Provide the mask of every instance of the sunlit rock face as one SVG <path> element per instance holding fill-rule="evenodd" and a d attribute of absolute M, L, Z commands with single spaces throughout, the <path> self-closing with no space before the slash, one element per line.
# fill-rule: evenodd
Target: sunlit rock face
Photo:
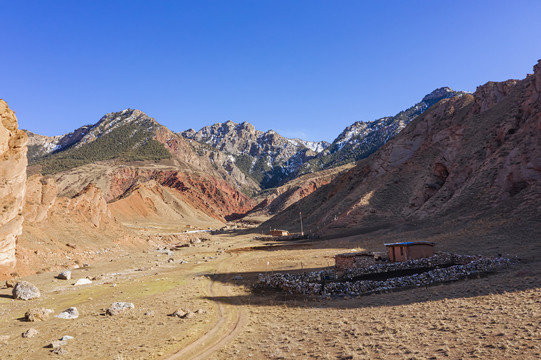
<path fill-rule="evenodd" d="M 0 266 L 14 266 L 16 262 L 15 251 L 17 236 L 22 233 L 22 229 L 23 219 L 22 212 L 26 187 L 27 147 L 27 136 L 23 131 L 18 129 L 18 125 L 16 117 L 14 113 L 3 100 L 0 100 Z"/>

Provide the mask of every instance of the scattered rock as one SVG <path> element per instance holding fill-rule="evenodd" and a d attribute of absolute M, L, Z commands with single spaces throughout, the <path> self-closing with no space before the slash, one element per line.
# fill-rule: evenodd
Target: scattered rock
<path fill-rule="evenodd" d="M 190 311 L 188 311 L 184 317 L 184 318 L 189 319 L 193 318 L 195 315 L 196 314 Z"/>
<path fill-rule="evenodd" d="M 39 333 L 39 331 L 33 328 L 31 328 L 23 332 L 21 336 L 24 338 L 31 338 L 35 336 Z"/>
<path fill-rule="evenodd" d="M 91 280 L 84 278 L 82 278 L 78 280 L 73 284 L 76 286 L 90 284 L 93 282 Z"/>
<path fill-rule="evenodd" d="M 34 309 L 29 309 L 25 314 L 25 320 L 30 322 L 43 321 L 47 320 L 50 316 L 50 315 L 54 313 L 54 310 L 50 309 L 42 308 L 32 308 Z"/>
<path fill-rule="evenodd" d="M 9 279 L 5 281 L 6 288 L 13 288 L 17 282 L 17 280 L 15 279 Z"/>
<path fill-rule="evenodd" d="M 174 262 L 174 259 L 173 258 L 169 258 L 168 261 L 168 263 L 170 263 Z"/>
<path fill-rule="evenodd" d="M 59 347 L 57 348 L 52 350 L 51 352 L 57 355 L 65 355 L 69 352 L 68 351 L 61 347 Z"/>
<path fill-rule="evenodd" d="M 233 280 L 243 280 L 243 277 L 240 275 L 238 275 L 234 277 Z"/>
<path fill-rule="evenodd" d="M 180 318 L 184 318 L 184 316 L 188 313 L 183 309 L 178 309 L 171 314 L 169 315 L 174 317 L 176 317 L 175 316 Z"/>
<path fill-rule="evenodd" d="M 47 347 L 55 349 L 60 347 L 64 345 L 67 345 L 67 342 L 65 341 L 59 340 L 55 340 L 51 342 Z"/>
<path fill-rule="evenodd" d="M 178 308 L 180 309 L 178 309 L 169 316 L 178 317 L 184 319 L 189 319 L 194 317 L 195 315 L 195 313 L 187 309 Z"/>
<path fill-rule="evenodd" d="M 134 304 L 133 303 L 125 302 L 116 302 L 111 305 L 111 306 L 106 312 L 107 314 L 112 316 L 120 314 L 126 311 L 134 308 Z"/>
<path fill-rule="evenodd" d="M 143 314 L 146 316 L 154 316 L 155 314 L 155 312 L 151 310 L 149 311 L 147 311 Z"/>
<path fill-rule="evenodd" d="M 27 300 L 35 299 L 40 297 L 40 292 L 38 288 L 30 282 L 24 281 L 18 281 L 14 287 L 12 292 L 14 299 Z"/>
<path fill-rule="evenodd" d="M 76 307 L 71 307 L 69 308 L 57 315 L 55 317 L 63 319 L 75 319 L 79 317 L 79 313 Z"/>
<path fill-rule="evenodd" d="M 193 313 L 198 314 L 203 314 L 206 312 L 204 311 L 206 310 L 200 309 L 197 310 Z"/>
<path fill-rule="evenodd" d="M 70 270 L 66 270 L 57 275 L 58 280 L 59 279 L 66 280 L 70 280 L 71 278 L 71 272 Z"/>
<path fill-rule="evenodd" d="M 64 335 L 63 337 L 58 340 L 63 341 L 67 341 L 72 339 L 75 337 L 68 335 Z"/>

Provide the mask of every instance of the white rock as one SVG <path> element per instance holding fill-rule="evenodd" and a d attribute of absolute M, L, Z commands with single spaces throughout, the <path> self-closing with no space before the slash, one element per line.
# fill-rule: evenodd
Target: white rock
<path fill-rule="evenodd" d="M 78 280 L 74 283 L 75 286 L 91 284 L 92 282 L 91 280 L 84 278 L 82 278 Z"/>
<path fill-rule="evenodd" d="M 57 315 L 55 315 L 55 317 L 63 319 L 74 319 L 78 318 L 79 314 L 77 308 L 75 307 L 71 307 Z"/>
<path fill-rule="evenodd" d="M 38 288 L 33 284 L 26 281 L 19 281 L 14 287 L 12 292 L 14 299 L 27 300 L 35 299 L 40 297 L 40 292 Z"/>
<path fill-rule="evenodd" d="M 38 334 L 39 332 L 39 331 L 33 328 L 31 328 L 26 331 L 22 333 L 22 337 L 25 338 L 31 338 Z"/>
<path fill-rule="evenodd" d="M 126 311 L 134 308 L 134 304 L 133 303 L 125 302 L 114 302 L 109 309 L 107 309 L 106 313 L 111 316 L 120 314 Z"/>

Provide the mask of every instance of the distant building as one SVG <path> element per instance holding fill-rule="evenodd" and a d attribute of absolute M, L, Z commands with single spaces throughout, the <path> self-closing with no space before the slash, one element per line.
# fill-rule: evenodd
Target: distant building
<path fill-rule="evenodd" d="M 360 268 L 371 265 L 375 264 L 375 258 L 373 253 L 369 252 L 354 252 L 352 253 L 344 253 L 335 255 L 335 265 L 336 269 L 341 270 L 352 268 Z"/>
<path fill-rule="evenodd" d="M 275 229 L 270 231 L 271 236 L 276 237 L 289 236 L 289 232 L 286 230 L 277 230 Z"/>
<path fill-rule="evenodd" d="M 406 261 L 412 259 L 426 258 L 429 257 L 434 256 L 434 250 L 435 244 L 431 242 L 425 241 L 415 241 L 413 242 L 409 242 L 389 243 L 383 244 L 387 247 L 388 253 L 388 257 L 391 262 Z"/>

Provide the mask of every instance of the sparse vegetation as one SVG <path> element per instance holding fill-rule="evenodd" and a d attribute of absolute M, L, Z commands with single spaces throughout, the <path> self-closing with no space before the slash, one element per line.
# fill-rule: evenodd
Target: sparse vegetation
<path fill-rule="evenodd" d="M 117 159 L 125 161 L 135 161 L 150 160 L 157 161 L 163 159 L 169 159 L 171 155 L 164 145 L 153 138 L 154 134 L 151 130 L 139 126 L 136 124 L 130 123 L 121 126 L 101 136 L 95 140 L 80 147 L 74 147 L 53 153 L 44 158 L 40 159 L 36 163 L 42 166 L 42 170 L 43 174 L 51 174 L 71 169 L 80 166 L 98 161 Z"/>

